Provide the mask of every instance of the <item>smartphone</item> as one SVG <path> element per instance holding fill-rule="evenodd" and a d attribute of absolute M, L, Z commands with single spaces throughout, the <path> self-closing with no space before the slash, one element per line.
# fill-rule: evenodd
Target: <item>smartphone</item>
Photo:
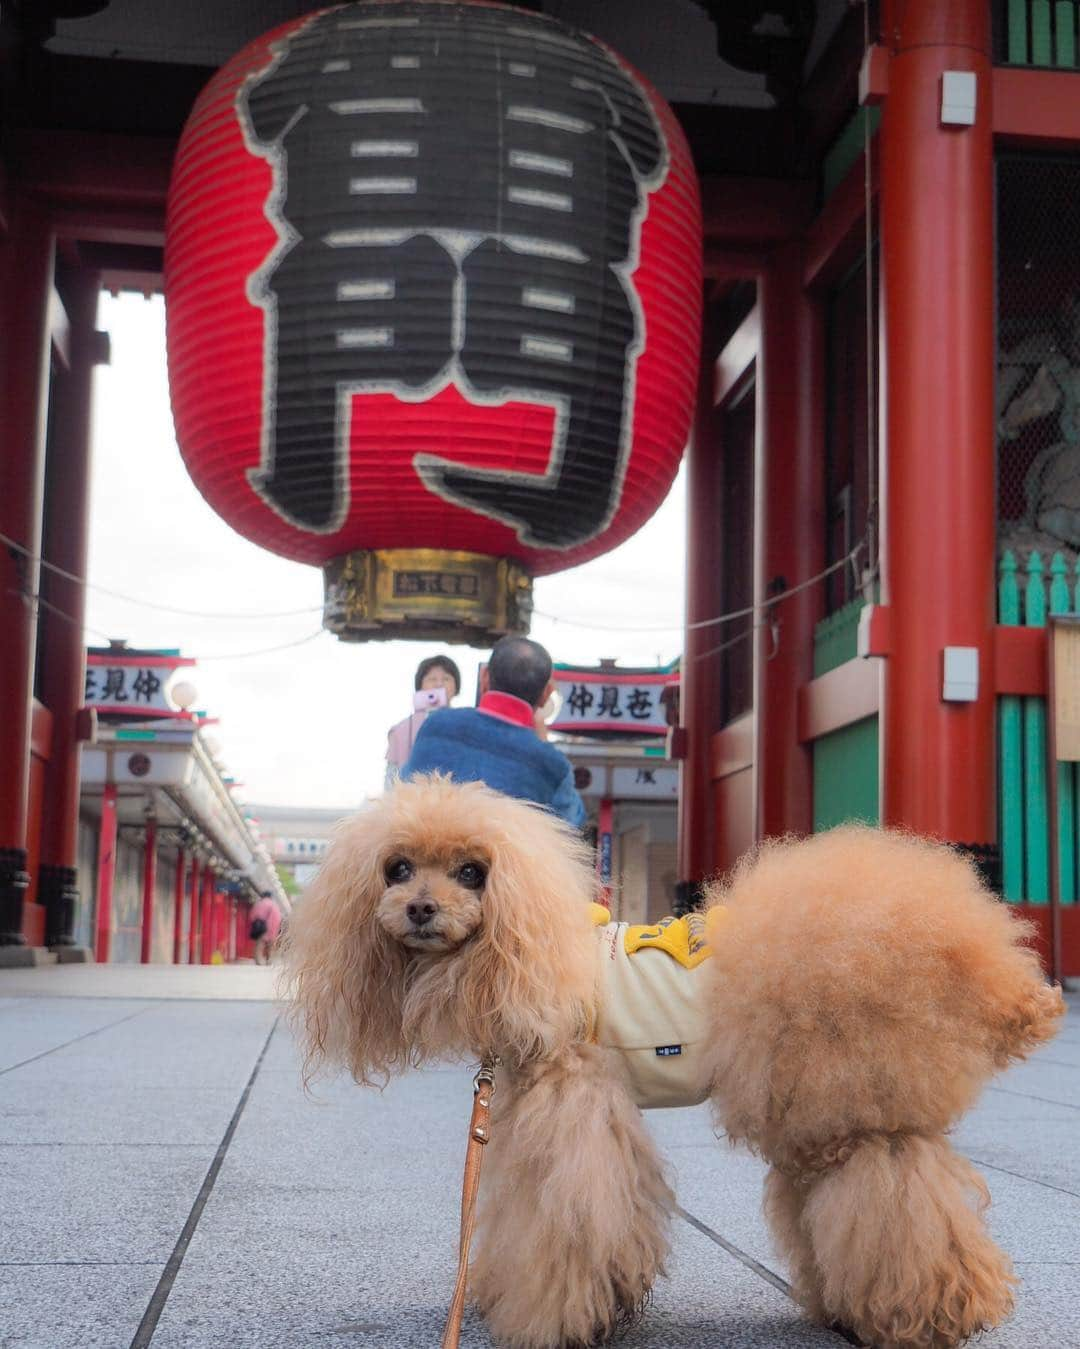
<path fill-rule="evenodd" d="M 415 692 L 413 699 L 414 710 L 428 711 L 448 705 L 447 692 L 443 686 L 429 689 L 423 689 Z"/>

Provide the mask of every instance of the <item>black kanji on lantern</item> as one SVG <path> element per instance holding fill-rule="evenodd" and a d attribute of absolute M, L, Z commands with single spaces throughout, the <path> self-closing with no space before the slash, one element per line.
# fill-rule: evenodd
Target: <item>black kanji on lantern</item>
<path fill-rule="evenodd" d="M 236 106 L 250 148 L 273 163 L 276 187 L 266 206 L 282 241 L 249 283 L 249 296 L 266 311 L 263 462 L 252 483 L 279 514 L 310 530 L 334 530 L 346 515 L 351 397 L 389 391 L 417 403 L 453 382 L 473 403 L 498 405 L 512 398 L 555 408 L 555 431 L 547 471 L 541 474 L 457 466 L 434 456 L 417 456 L 417 468 L 432 491 L 506 524 L 528 545 L 568 548 L 602 531 L 618 504 L 630 439 L 634 362 L 644 338 L 640 305 L 631 281 L 647 191 L 664 180 L 667 152 L 647 98 L 629 74 L 598 44 L 539 15 L 484 6 L 406 3 L 345 5 L 314 18 L 275 46 L 276 61 L 241 89 Z"/>

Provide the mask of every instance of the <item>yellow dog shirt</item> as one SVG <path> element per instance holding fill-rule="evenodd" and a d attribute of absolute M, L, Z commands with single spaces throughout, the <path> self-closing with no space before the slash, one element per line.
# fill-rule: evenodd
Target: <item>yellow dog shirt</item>
<path fill-rule="evenodd" d="M 703 987 L 704 963 L 709 955 L 705 916 L 697 912 L 682 918 L 667 917 L 650 926 L 611 922 L 606 908 L 593 905 L 593 920 L 598 926 L 599 994 L 594 1038 L 600 1045 L 617 1051 L 625 1066 L 633 1099 L 640 1108 L 682 1107 L 701 1103 L 708 1093 L 701 1066 L 705 1027 Z"/>

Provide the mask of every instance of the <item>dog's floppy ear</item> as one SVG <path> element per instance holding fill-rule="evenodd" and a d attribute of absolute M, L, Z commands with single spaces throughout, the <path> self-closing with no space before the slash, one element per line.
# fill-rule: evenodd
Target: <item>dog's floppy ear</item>
<path fill-rule="evenodd" d="M 358 1082 L 371 1083 L 408 1064 L 408 1055 L 400 1025 L 406 955 L 375 920 L 374 913 L 385 886 L 382 869 L 387 803 L 380 800 L 340 826 L 321 868 L 291 917 L 284 947 L 283 981 L 293 1000 L 290 1017 L 306 1052 L 305 1072 L 308 1077 L 323 1064 L 347 1068 Z"/>
<path fill-rule="evenodd" d="M 476 1050 L 495 1052 L 519 1061 L 548 1057 L 581 1037 L 592 1019 L 596 976 L 596 943 L 588 906 L 597 888 L 588 850 L 579 835 L 545 810 L 487 792 L 485 839 L 490 865 L 483 897 L 483 923 L 476 935 L 461 952 L 455 990 L 456 1009 L 471 1032 Z"/>

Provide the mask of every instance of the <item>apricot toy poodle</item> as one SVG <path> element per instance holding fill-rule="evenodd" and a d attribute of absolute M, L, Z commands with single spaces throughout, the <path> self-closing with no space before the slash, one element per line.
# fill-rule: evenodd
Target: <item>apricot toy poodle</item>
<path fill-rule="evenodd" d="M 708 913 L 639 928 L 603 923 L 591 860 L 581 840 L 546 811 L 488 790 L 435 776 L 399 785 L 344 825 L 292 921 L 285 960 L 308 1071 L 343 1066 L 363 1085 L 430 1061 L 499 1056 L 490 1143 L 486 1153 L 469 1290 L 498 1342 L 516 1349 L 595 1344 L 640 1312 L 667 1258 L 674 1197 L 639 1107 L 710 1102 L 719 1128 L 768 1162 L 764 1204 L 775 1242 L 791 1268 L 794 1291 L 810 1318 L 847 1327 L 876 1349 L 943 1349 L 1001 1321 L 1012 1307 L 1015 1278 L 984 1225 L 987 1186 L 945 1137 L 991 1076 L 1053 1036 L 1064 1007 L 1061 991 L 1045 982 L 1026 927 L 984 888 L 973 866 L 954 849 L 904 833 L 850 825 L 801 841 L 767 842 L 710 891 Z"/>

